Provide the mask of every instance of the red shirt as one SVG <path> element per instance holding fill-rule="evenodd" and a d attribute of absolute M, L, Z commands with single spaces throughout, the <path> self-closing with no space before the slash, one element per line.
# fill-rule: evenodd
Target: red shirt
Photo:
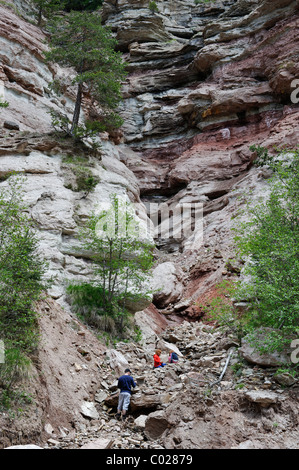
<path fill-rule="evenodd" d="M 162 360 L 161 362 L 160 357 L 156 354 L 155 353 L 153 357 L 154 359 L 154 367 L 157 367 L 162 364 Z"/>

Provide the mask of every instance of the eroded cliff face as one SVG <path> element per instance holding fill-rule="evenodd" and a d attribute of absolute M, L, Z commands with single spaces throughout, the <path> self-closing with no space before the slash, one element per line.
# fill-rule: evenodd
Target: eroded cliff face
<path fill-rule="evenodd" d="M 65 279 L 76 279 L 89 275 L 89 266 L 82 253 L 75 254 L 77 228 L 99 201 L 107 201 L 113 191 L 136 203 L 146 203 L 164 201 L 167 205 L 203 203 L 203 234 L 195 233 L 179 240 L 156 238 L 159 261 L 171 263 L 157 269 L 155 285 L 159 284 L 166 271 L 165 299 L 155 302 L 157 307 L 178 305 L 188 308 L 206 288 L 222 276 L 225 263 L 232 254 L 230 238 L 230 219 L 239 204 L 237 194 L 249 187 L 259 193 L 264 183 L 263 174 L 250 168 L 253 156 L 248 147 L 254 143 L 270 147 L 285 145 L 293 148 L 297 143 L 298 106 L 291 101 L 292 84 L 298 75 L 298 6 L 296 1 L 284 0 L 258 2 L 254 0 L 214 2 L 208 5 L 195 4 L 194 0 L 182 0 L 171 2 L 157 1 L 158 12 L 151 12 L 147 2 L 104 1 L 102 12 L 103 19 L 117 37 L 120 49 L 128 63 L 129 75 L 123 87 L 124 99 L 121 110 L 124 120 L 122 135 L 102 136 L 102 155 L 88 160 L 85 168 L 101 181 L 92 193 L 73 192 L 71 188 L 74 177 L 69 157 L 76 156 L 80 149 L 65 149 L 51 137 L 39 135 L 52 132 L 49 110 L 59 110 L 71 116 L 76 91 L 69 85 L 72 71 L 44 64 L 45 35 L 41 30 L 15 14 L 13 10 L 0 6 L 1 78 L 9 108 L 2 110 L 1 119 L 5 127 L 2 132 L 1 175 L 5 176 L 12 170 L 22 171 L 27 175 L 26 196 L 33 217 L 40 226 L 42 251 L 50 263 L 49 276 L 54 274 L 56 279 L 51 294 L 65 306 Z M 63 96 L 58 97 L 49 90 L 49 83 L 58 76 L 65 84 Z M 13 121 L 20 131 L 10 130 L 7 121 Z M 84 99 L 84 116 L 89 114 L 88 100 Z M 139 206 L 140 217 L 146 220 L 146 209 Z M 175 291 L 176 295 L 168 296 L 166 290 Z"/>
<path fill-rule="evenodd" d="M 249 148 L 253 143 L 269 147 L 296 146 L 298 137 L 298 105 L 290 99 L 298 74 L 298 3 L 293 1 L 227 1 L 196 5 L 193 0 L 182 0 L 170 2 L 157 1 L 158 12 L 149 11 L 147 2 L 105 1 L 102 16 L 114 32 L 128 63 L 129 76 L 124 88 L 124 100 L 122 114 L 125 120 L 123 142 L 120 146 L 123 160 L 138 179 L 142 200 L 146 203 L 163 201 L 170 208 L 178 204 L 203 203 L 203 232 L 181 240 L 156 239 L 162 260 L 177 267 L 166 279 L 163 273 L 172 271 L 167 263 L 156 272 L 158 281 L 165 284 L 164 303 L 161 299 L 162 293 L 154 300 L 157 307 L 168 305 L 168 314 L 174 309 L 190 317 L 198 315 L 197 309 L 190 306 L 219 279 L 228 274 L 224 266 L 233 253 L 230 231 L 231 216 L 241 204 L 238 197 L 249 189 L 256 195 L 260 194 L 265 185 L 264 173 L 251 168 L 253 155 Z M 181 293 L 171 298 L 166 292 L 170 290 Z"/>
<path fill-rule="evenodd" d="M 48 277 L 53 277 L 54 283 L 48 293 L 63 305 L 67 306 L 64 300 L 66 283 L 71 280 L 83 279 L 91 274 L 88 257 L 78 249 L 77 235 L 79 227 L 99 204 L 109 201 L 112 193 L 122 196 L 127 200 L 136 203 L 140 203 L 138 181 L 134 175 L 120 160 L 120 151 L 105 133 L 101 137 L 101 152 L 97 154 L 88 151 L 88 147 L 74 145 L 70 142 L 58 140 L 52 132 L 50 110 L 58 110 L 71 117 L 75 98 L 74 89 L 70 86 L 65 86 L 65 93 L 59 98 L 49 90 L 49 84 L 55 78 L 59 77 L 69 84 L 73 71 L 46 65 L 42 55 L 45 48 L 45 36 L 40 29 L 20 18 L 11 10 L 0 6 L 0 70 L 4 95 L 10 106 L 1 113 L 2 126 L 0 148 L 1 161 L 0 172 L 3 181 L 14 170 L 26 176 L 26 182 L 24 188 L 24 199 L 29 207 L 30 215 L 37 224 L 40 240 L 40 250 L 45 259 L 49 262 Z M 76 170 L 81 166 L 84 172 L 88 172 L 100 182 L 91 193 L 76 187 Z M 146 219 L 146 213 L 139 207 L 140 218 Z M 5 180 L 2 187 L 9 183 Z"/>
<path fill-rule="evenodd" d="M 157 1 L 158 12 L 149 11 L 148 0 L 110 0 L 103 3 L 103 21 L 113 29 L 128 65 L 129 76 L 123 88 L 124 96 L 121 112 L 125 120 L 121 135 L 101 135 L 101 155 L 89 157 L 85 168 L 101 180 L 93 192 L 72 191 L 75 175 L 70 160 L 85 151 L 56 140 L 51 133 L 50 108 L 71 115 L 75 94 L 73 88 L 66 85 L 64 95 L 58 98 L 49 90 L 49 82 L 58 76 L 68 83 L 73 71 L 46 65 L 42 57 L 45 35 L 41 30 L 15 14 L 12 9 L 0 5 L 0 74 L 9 108 L 1 111 L 0 174 L 3 180 L 12 169 L 26 174 L 25 198 L 32 216 L 39 226 L 40 250 L 49 262 L 49 276 L 54 276 L 55 282 L 49 294 L 54 300 L 41 304 L 43 340 L 39 353 L 39 365 L 35 371 L 32 389 L 39 410 L 36 421 L 29 415 L 2 439 L 2 444 L 40 440 L 44 431 L 42 422 L 52 423 L 57 434 L 87 426 L 81 411 L 82 401 L 92 401 L 98 382 L 102 378 L 103 346 L 69 312 L 65 297 L 65 286 L 68 280 L 83 279 L 90 275 L 89 258 L 75 250 L 78 226 L 101 201 L 108 201 L 111 193 L 118 193 L 134 203 L 145 202 L 139 217 L 146 220 L 146 208 L 150 202 L 163 201 L 169 206 L 179 203 L 203 203 L 203 230 L 180 240 L 157 238 L 157 266 L 154 272 L 154 285 L 161 288 L 150 307 L 135 314 L 136 324 L 142 329 L 147 361 L 151 360 L 150 352 L 171 320 L 198 319 L 201 312 L 195 304 L 208 294 L 220 279 L 227 277 L 234 268 L 226 263 L 234 254 L 230 228 L 232 217 L 242 205 L 240 197 L 249 189 L 255 198 L 267 189 L 266 172 L 252 168 L 251 144 L 295 147 L 298 142 L 298 105 L 291 101 L 292 83 L 298 76 L 298 2 L 290 0 L 230 0 L 199 6 L 192 0 Z M 180 445 L 207 446 L 207 442 L 195 442 L 191 435 L 203 426 L 200 416 L 193 417 L 192 425 L 181 420 L 174 403 L 168 408 L 165 420 L 176 425 L 163 437 L 165 445 L 170 448 L 176 446 L 175 426 L 181 428 Z M 185 397 L 192 396 L 192 380 L 185 391 Z M 90 360 L 82 359 L 82 349 L 90 353 Z M 89 113 L 87 98 L 84 102 L 85 116 Z M 219 437 L 219 447 L 230 444 Z M 221 436 L 221 419 L 217 425 L 217 435 Z M 55 300 L 68 309 L 63 311 Z M 245 440 L 244 432 L 238 442 Z M 67 357 L 61 358 L 67 348 Z M 214 438 L 212 446 L 218 446 Z"/>

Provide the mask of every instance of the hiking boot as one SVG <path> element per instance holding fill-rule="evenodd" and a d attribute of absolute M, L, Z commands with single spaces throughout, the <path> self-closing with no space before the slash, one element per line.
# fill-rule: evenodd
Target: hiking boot
<path fill-rule="evenodd" d="M 116 413 L 115 416 L 116 419 L 119 420 L 121 419 L 121 413 Z"/>

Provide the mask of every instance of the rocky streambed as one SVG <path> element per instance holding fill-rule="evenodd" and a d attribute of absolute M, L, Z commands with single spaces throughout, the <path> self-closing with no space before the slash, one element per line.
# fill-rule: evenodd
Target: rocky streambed
<path fill-rule="evenodd" d="M 105 363 L 101 368 L 101 381 L 97 384 L 94 401 L 86 402 L 82 412 L 86 419 L 75 432 L 58 436 L 50 427 L 45 448 L 153 449 L 228 448 L 297 448 L 299 443 L 297 430 L 299 422 L 298 403 L 299 384 L 285 374 L 275 373 L 278 368 L 258 366 L 245 360 L 239 352 L 239 345 L 235 338 L 201 322 L 190 323 L 185 322 L 178 326 L 173 326 L 167 329 L 160 339 L 160 347 L 164 347 L 166 361 L 167 345 L 179 351 L 180 359 L 178 364 L 170 364 L 160 369 L 153 369 L 152 349 L 135 343 L 119 343 L 115 350 L 106 350 Z M 129 413 L 125 422 L 118 421 L 115 416 L 118 397 L 116 377 L 126 365 L 130 367 L 137 386 L 132 396 Z"/>

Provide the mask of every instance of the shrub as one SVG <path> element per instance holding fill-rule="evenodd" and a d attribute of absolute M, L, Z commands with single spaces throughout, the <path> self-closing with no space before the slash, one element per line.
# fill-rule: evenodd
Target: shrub
<path fill-rule="evenodd" d="M 158 7 L 155 1 L 150 1 L 149 4 L 149 9 L 153 12 L 158 12 Z"/>
<path fill-rule="evenodd" d="M 92 312 L 102 316 L 112 317 L 119 332 L 123 332 L 126 319 L 128 315 L 127 304 L 149 295 L 144 286 L 149 281 L 149 274 L 153 261 L 152 250 L 153 246 L 148 240 L 140 238 L 140 234 L 138 230 L 138 225 L 132 211 L 130 204 L 119 200 L 115 194 L 111 198 L 111 204 L 109 209 L 96 214 L 92 214 L 80 233 L 80 237 L 83 247 L 91 254 L 94 270 L 94 277 L 88 284 L 70 285 L 69 291 L 73 296 L 74 304 L 90 318 Z M 109 222 L 113 224 L 113 231 Z M 124 228 L 124 233 L 120 230 Z"/>
<path fill-rule="evenodd" d="M 37 317 L 33 304 L 39 299 L 42 292 L 46 287 L 43 277 L 46 265 L 37 252 L 38 242 L 33 225 L 26 212 L 27 208 L 22 201 L 22 187 L 23 181 L 18 176 L 12 176 L 5 187 L 0 192 L 0 324 L 1 339 L 5 345 L 5 363 L 0 365 L 0 372 L 1 386 L 4 391 L 8 392 L 20 376 L 24 375 L 24 371 L 30 363 L 28 358 L 38 345 L 38 336 Z"/>

